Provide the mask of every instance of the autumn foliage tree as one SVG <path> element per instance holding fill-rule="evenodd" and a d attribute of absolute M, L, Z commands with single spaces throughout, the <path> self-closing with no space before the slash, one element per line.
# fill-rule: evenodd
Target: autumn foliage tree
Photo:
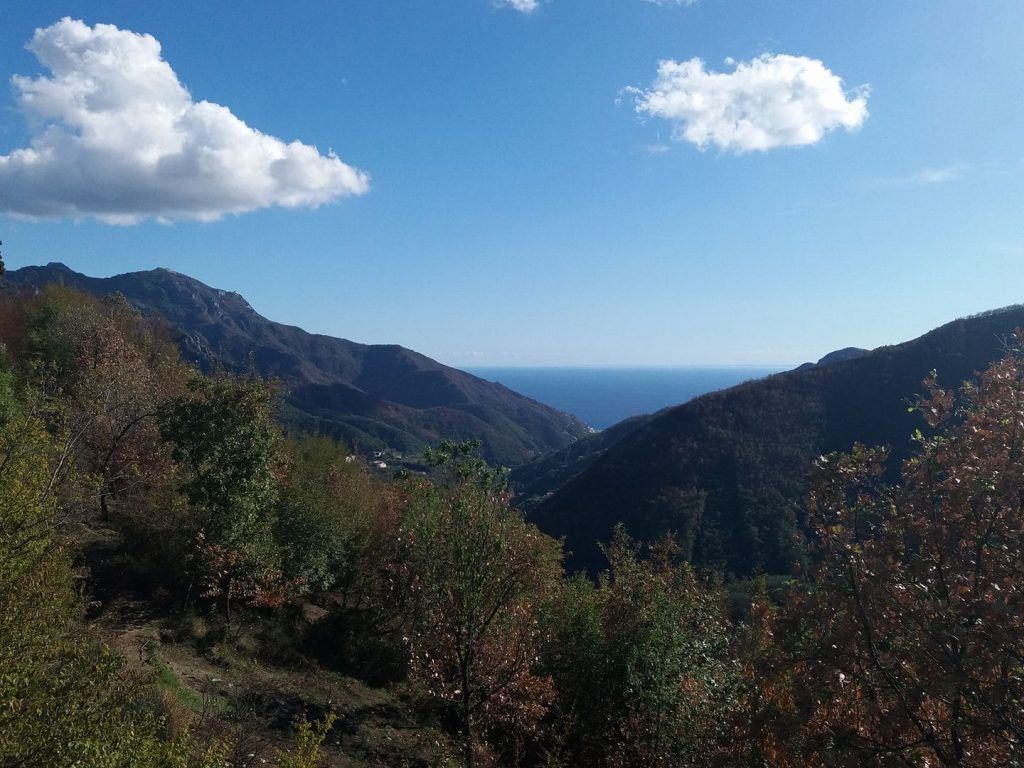
<path fill-rule="evenodd" d="M 83 447 L 89 470 L 103 479 L 98 501 L 101 515 L 110 517 L 110 500 L 148 511 L 150 496 L 159 491 L 161 500 L 166 499 L 170 465 L 169 452 L 162 442 L 157 419 L 160 408 L 185 391 L 188 373 L 172 340 L 164 337 L 121 297 L 114 296 L 101 302 L 93 322 L 79 326 L 75 359 L 68 393 L 77 418 L 85 426 Z"/>
<path fill-rule="evenodd" d="M 134 554 L 131 559 L 148 578 L 168 582 L 185 549 L 181 537 L 180 500 L 176 492 L 170 448 L 161 438 L 157 417 L 162 407 L 185 391 L 188 370 L 170 336 L 117 295 L 100 299 L 52 285 L 26 307 L 21 339 L 13 338 L 14 348 L 23 350 L 21 357 L 25 371 L 60 407 L 48 416 L 51 428 L 65 431 L 71 438 L 75 468 L 97 480 L 96 492 L 83 511 L 101 525 L 116 528 Z M 8 302 L 16 308 L 26 303 L 24 296 Z"/>
<path fill-rule="evenodd" d="M 421 483 L 413 494 L 399 532 L 401 546 L 395 566 L 395 582 L 404 590 L 411 617 L 406 633 L 413 673 L 433 698 L 447 708 L 456 723 L 461 742 L 462 762 L 466 767 L 494 758 L 485 742 L 500 746 L 500 736 L 529 737 L 553 696 L 550 680 L 535 673 L 539 644 L 538 610 L 554 589 L 561 572 L 561 547 L 529 524 L 509 506 L 503 476 L 489 469 L 474 453 L 475 445 L 469 444 L 445 444 L 431 454 L 431 461 L 447 474 L 440 484 Z"/>
<path fill-rule="evenodd" d="M 928 392 L 917 407 L 935 434 L 917 434 L 921 450 L 903 466 L 901 486 L 891 487 L 881 481 L 886 451 L 858 446 L 850 454 L 822 457 L 809 507 L 819 567 L 770 624 L 779 647 L 762 657 L 762 704 L 750 741 L 765 766 L 1007 766 L 1024 764 L 1024 359 L 1016 349 L 956 393 L 938 387 L 934 374 L 925 383 Z"/>

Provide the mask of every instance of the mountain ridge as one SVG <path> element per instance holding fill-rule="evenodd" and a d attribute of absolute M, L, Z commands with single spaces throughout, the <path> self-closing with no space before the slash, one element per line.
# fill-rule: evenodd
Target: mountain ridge
<path fill-rule="evenodd" d="M 951 321 L 915 339 L 820 365 L 805 366 L 702 396 L 658 414 L 588 460 L 588 465 L 535 507 L 529 516 L 545 532 L 565 539 L 573 567 L 596 571 L 604 565 L 597 543 L 607 541 L 613 527 L 621 521 L 636 538 L 651 540 L 672 531 L 676 535 L 688 560 L 742 577 L 760 573 L 788 573 L 802 557 L 800 541 L 808 476 L 818 455 L 849 449 L 854 442 L 891 446 L 890 474 L 910 452 L 914 430 L 925 425 L 907 407 L 922 390 L 921 381 L 936 368 L 942 385 L 954 388 L 1003 354 L 1007 337 L 1024 323 L 1024 306 L 1016 305 Z"/>
<path fill-rule="evenodd" d="M 1 281 L 11 288 L 37 289 L 56 282 L 97 296 L 119 293 L 146 315 L 161 317 L 175 332 L 184 357 L 206 371 L 218 366 L 237 371 L 252 369 L 281 381 L 286 391 L 285 421 L 296 428 L 328 433 L 365 451 L 383 450 L 400 454 L 417 452 L 443 439 L 479 439 L 487 459 L 514 467 L 536 456 L 565 447 L 591 431 L 582 421 L 506 388 L 442 364 L 398 344 L 374 345 L 308 332 L 296 326 L 277 323 L 259 314 L 240 293 L 210 287 L 196 279 L 165 267 L 98 278 L 79 273 L 56 261 L 44 266 L 29 266 L 6 272 Z"/>
<path fill-rule="evenodd" d="M 661 413 L 690 401 L 684 401 L 649 413 L 633 415 L 561 449 L 538 457 L 514 469 L 510 477 L 515 495 L 516 505 L 528 514 L 558 489 L 590 466 L 609 448 L 631 432 L 648 423 Z M 826 354 L 816 362 L 807 362 L 791 370 L 803 370 L 840 363 L 868 354 L 871 350 L 855 347 L 845 347 Z"/>

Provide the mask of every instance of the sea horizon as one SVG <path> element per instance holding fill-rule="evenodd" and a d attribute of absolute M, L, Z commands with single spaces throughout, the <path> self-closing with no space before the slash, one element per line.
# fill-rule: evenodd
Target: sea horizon
<path fill-rule="evenodd" d="M 539 402 L 576 416 L 596 429 L 605 429 L 627 418 L 656 412 L 668 407 L 682 404 L 696 397 L 785 370 L 794 366 L 734 366 L 558 366 L 475 366 L 462 369 L 485 380 L 496 382 Z"/>
<path fill-rule="evenodd" d="M 771 370 L 777 372 L 794 368 L 802 363 L 763 364 L 746 364 L 742 363 L 732 364 L 580 364 L 548 364 L 469 365 L 447 364 L 453 367 L 471 373 L 478 371 L 511 370 L 699 370 L 718 369 Z"/>

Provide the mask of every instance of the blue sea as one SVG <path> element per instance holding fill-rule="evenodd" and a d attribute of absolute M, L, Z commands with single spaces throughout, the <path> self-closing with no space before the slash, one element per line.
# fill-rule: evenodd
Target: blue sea
<path fill-rule="evenodd" d="M 500 368 L 467 368 L 470 373 L 487 380 L 499 382 L 513 390 L 565 412 L 572 413 L 595 428 L 604 429 L 628 417 L 657 411 L 668 406 L 680 404 L 700 395 L 777 372 L 780 368 L 749 367 L 631 368 Z"/>

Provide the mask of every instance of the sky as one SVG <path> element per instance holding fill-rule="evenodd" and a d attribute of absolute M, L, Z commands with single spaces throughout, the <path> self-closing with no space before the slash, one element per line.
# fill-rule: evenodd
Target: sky
<path fill-rule="evenodd" d="M 164 266 L 243 295 L 268 318 L 365 343 L 399 343 L 456 366 L 794 365 L 846 346 L 872 347 L 907 340 L 956 317 L 1024 301 L 1024 4 L 1016 0 L 757 1 L 745 0 L 382 0 L 164 3 L 5 0 L 0 25 L 0 93 L 0 236 L 8 268 L 57 261 L 96 277 Z"/>

